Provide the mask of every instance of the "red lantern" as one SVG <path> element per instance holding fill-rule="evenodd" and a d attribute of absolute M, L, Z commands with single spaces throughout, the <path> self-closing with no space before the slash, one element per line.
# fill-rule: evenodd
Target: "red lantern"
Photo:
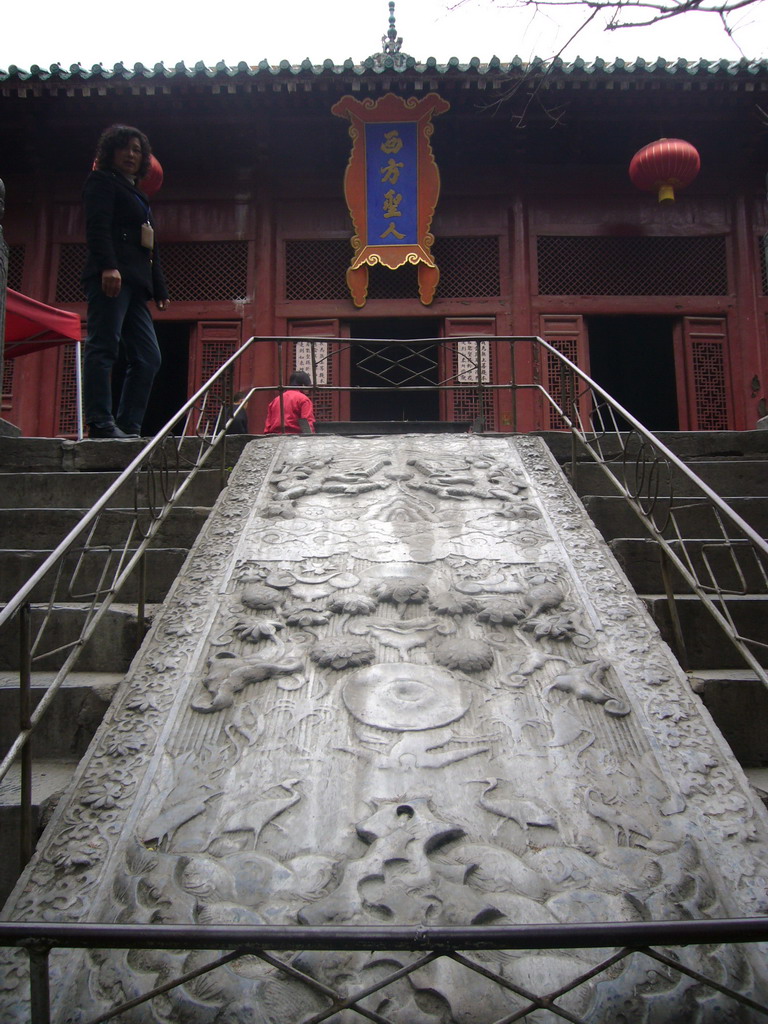
<path fill-rule="evenodd" d="M 149 163 L 149 168 L 146 175 L 138 182 L 139 186 L 149 198 L 157 193 L 160 189 L 162 185 L 164 175 L 162 166 L 153 154 L 150 154 Z"/>
<path fill-rule="evenodd" d="M 658 190 L 658 202 L 675 201 L 674 189 L 686 187 L 694 180 L 700 170 L 700 157 L 694 146 L 684 140 L 663 138 L 641 148 L 631 160 L 629 167 L 629 176 L 635 186 L 644 190 Z"/>
<path fill-rule="evenodd" d="M 164 175 L 162 166 L 153 154 L 150 154 L 149 163 L 149 168 L 146 175 L 138 181 L 138 185 L 145 194 L 150 197 L 157 193 L 162 186 Z M 95 160 L 92 165 L 92 170 L 97 170 L 97 165 Z"/>

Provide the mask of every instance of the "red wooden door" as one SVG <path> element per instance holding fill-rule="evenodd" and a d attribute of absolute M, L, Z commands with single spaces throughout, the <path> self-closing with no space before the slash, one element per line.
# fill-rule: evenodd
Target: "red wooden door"
<path fill-rule="evenodd" d="M 675 355 L 679 430 L 721 430 L 732 429 L 733 411 L 728 360 L 727 321 L 725 317 L 683 317 L 675 332 Z"/>
<path fill-rule="evenodd" d="M 350 391 L 339 391 L 323 390 L 324 386 L 345 388 L 350 386 L 350 360 L 349 345 L 337 339 L 348 337 L 348 328 L 342 326 L 337 318 L 312 320 L 297 320 L 288 322 L 288 335 L 298 340 L 285 348 L 282 372 L 284 384 L 294 369 L 305 370 L 318 387 L 312 394 L 316 421 L 348 421 L 350 417 Z M 301 342 L 301 338 L 326 338 L 335 340 L 313 342 Z"/>
<path fill-rule="evenodd" d="M 456 389 L 445 386 L 440 395 L 440 415 L 443 422 L 463 422 L 474 423 L 482 416 L 482 430 L 497 430 L 499 421 L 497 395 L 494 391 L 484 390 L 484 386 L 497 381 L 497 355 L 494 344 L 479 339 L 495 336 L 497 332 L 496 317 L 452 317 L 444 320 L 444 337 L 451 339 L 466 339 L 461 341 L 450 342 L 442 346 L 439 364 L 439 379 L 442 384 L 457 385 Z"/>
<path fill-rule="evenodd" d="M 193 328 L 190 344 L 188 371 L 188 393 L 190 398 L 241 345 L 242 322 L 238 321 L 200 321 Z M 199 421 L 192 424 L 193 429 L 212 428 L 221 407 L 228 397 L 226 393 L 226 381 L 223 376 L 217 381 L 200 407 L 198 413 Z"/>
<path fill-rule="evenodd" d="M 551 353 L 544 350 L 536 370 L 539 381 L 557 404 L 571 419 L 589 429 L 592 404 L 590 395 L 581 379 L 566 372 L 567 368 Z M 589 353 L 587 332 L 583 316 L 577 314 L 567 315 L 542 314 L 539 319 L 539 333 L 541 337 L 587 374 L 589 374 Z M 543 405 L 539 419 L 543 429 L 563 429 L 567 425 L 556 408 L 542 398 Z"/>

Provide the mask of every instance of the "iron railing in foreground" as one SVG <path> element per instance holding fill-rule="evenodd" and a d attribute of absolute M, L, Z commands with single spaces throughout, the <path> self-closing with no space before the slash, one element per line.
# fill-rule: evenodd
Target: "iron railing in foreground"
<path fill-rule="evenodd" d="M 146 551 L 164 522 L 216 450 L 220 452 L 221 487 L 226 481 L 226 430 L 237 412 L 247 403 L 250 393 L 236 406 L 232 402 L 233 367 L 256 339 L 252 338 L 233 354 L 164 426 L 108 488 L 0 611 L 0 630 L 17 630 L 19 649 L 19 733 L 0 764 L 0 781 L 7 775 L 16 759 L 20 757 L 20 864 L 22 869 L 32 855 L 32 755 L 29 740 L 99 625 L 133 572 L 138 572 L 136 648 L 142 640 L 146 626 Z M 49 639 L 53 615 L 59 606 L 75 601 L 85 609 L 80 627 L 70 638 Z M 32 671 L 48 659 L 63 659 L 39 703 L 32 709 Z M 115 501 L 124 502 L 126 490 L 131 493 L 131 507 L 116 507 Z"/>
<path fill-rule="evenodd" d="M 385 1008 L 372 1003 L 372 997 L 443 956 L 504 989 L 518 1004 L 493 1024 L 510 1024 L 541 1008 L 572 1024 L 597 1024 L 589 1015 L 579 1015 L 558 1004 L 564 997 L 633 957 L 647 957 L 660 984 L 685 977 L 691 981 L 689 1008 L 693 1014 L 701 991 L 721 994 L 731 1004 L 752 1011 L 754 1020 L 768 1018 L 768 1004 L 757 990 L 766 979 L 752 978 L 752 970 L 737 971 L 742 991 L 725 983 L 721 973 L 711 978 L 685 963 L 685 947 L 701 945 L 709 950 L 722 945 L 762 943 L 768 940 L 768 917 L 750 919 L 459 927 L 385 926 L 205 926 L 0 923 L 0 946 L 25 948 L 29 961 L 30 997 L 29 1024 L 51 1024 L 49 953 L 55 949 L 230 950 L 215 958 L 88 1019 L 78 1018 L 82 1024 L 102 1024 L 242 957 L 254 957 L 280 975 L 306 986 L 322 1005 L 317 1010 L 282 1019 L 280 1024 L 318 1024 L 347 1009 L 377 1024 L 396 1024 Z M 469 956 L 465 952 L 567 950 L 600 949 L 599 962 L 546 992 L 534 992 Z M 273 956 L 273 951 L 332 951 L 405 952 L 416 958 L 399 964 L 389 964 L 389 973 L 367 986 L 349 980 L 345 991 L 329 987 L 289 960 Z"/>
<path fill-rule="evenodd" d="M 768 608 L 768 542 L 685 463 L 583 371 L 542 338 L 530 339 L 544 358 L 534 359 L 539 378 L 534 385 L 561 417 L 573 435 L 571 474 L 574 486 L 578 487 L 579 450 L 595 461 L 659 547 L 663 580 L 678 657 L 685 668 L 689 668 L 684 631 L 677 608 L 681 589 L 675 586 L 674 570 L 692 594 L 698 598 L 757 679 L 768 687 L 768 634 L 764 614 L 737 622 L 738 598 L 753 598 Z"/>

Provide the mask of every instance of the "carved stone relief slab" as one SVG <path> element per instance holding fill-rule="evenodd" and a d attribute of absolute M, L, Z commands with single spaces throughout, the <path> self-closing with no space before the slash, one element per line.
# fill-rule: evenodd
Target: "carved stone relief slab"
<path fill-rule="evenodd" d="M 768 821 L 721 738 L 690 693 L 686 680 L 540 439 L 421 435 L 381 439 L 307 437 L 250 443 L 243 456 L 7 910 L 12 919 L 199 923 L 480 925 L 756 915 L 765 912 Z M 300 1022 L 323 1009 L 320 997 L 248 959 L 191 982 L 125 1021 L 192 1022 L 240 1020 L 233 1007 L 264 1007 L 263 1019 Z M 196 967 L 202 954 L 116 952 L 57 956 L 56 1021 L 74 1022 L 107 1010 L 112 1000 Z M 721 1005 L 686 981 L 642 973 L 632 960 L 575 991 L 562 1004 L 585 1020 L 633 1019 L 708 1021 Z M 404 978 L 387 995 L 387 1017 L 398 1024 L 494 1021 L 514 1012 L 513 995 L 443 959 Z M 488 967 L 525 989 L 552 988 L 595 965 L 598 952 L 481 954 Z M 380 977 L 383 961 L 371 954 L 303 954 L 293 963 L 321 983 L 356 991 Z M 761 966 L 749 953 L 719 947 L 681 952 L 686 963 L 750 993 L 762 985 Z M 3 1020 L 25 1019 L 23 972 L 11 959 L 2 981 Z M 386 962 L 408 964 L 409 954 L 388 954 Z M 751 1017 L 723 1009 L 722 1021 Z M 364 1004 L 378 1013 L 381 995 Z M 529 1020 L 555 1020 L 542 1010 Z"/>

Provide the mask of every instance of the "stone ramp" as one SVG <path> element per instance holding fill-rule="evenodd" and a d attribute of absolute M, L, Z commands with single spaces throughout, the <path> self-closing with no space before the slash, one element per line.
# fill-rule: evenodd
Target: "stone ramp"
<path fill-rule="evenodd" d="M 291 437 L 252 442 L 244 452 L 4 913 L 6 919 L 151 923 L 482 925 L 754 916 L 766 912 L 768 816 L 555 462 L 541 439 L 406 435 L 387 438 Z M 222 1023 L 245 1019 L 297 1024 L 323 1009 L 323 998 L 247 959 L 120 1017 L 129 1022 Z M 748 1011 L 684 978 L 641 972 L 631 960 L 568 994 L 561 1006 L 595 1024 L 625 1016 L 635 1023 L 749 1021 Z M 117 952 L 54 955 L 54 1022 L 74 1024 L 199 963 L 197 954 Z M 385 1014 L 395 1024 L 489 1023 L 515 1012 L 517 996 L 444 960 L 398 982 Z M 511 984 L 538 991 L 555 988 L 594 966 L 597 951 L 482 955 Z M 686 964 L 750 996 L 765 999 L 764 966 L 746 947 L 680 951 Z M 295 963 L 321 983 L 356 992 L 380 976 L 381 961 L 365 952 L 336 958 L 300 954 Z M 0 1020 L 26 1020 L 25 966 L 11 957 L 0 982 Z M 555 1021 L 550 1011 L 536 1011 L 530 1021 Z M 397 953 L 386 961 L 408 963 L 410 954 Z"/>

